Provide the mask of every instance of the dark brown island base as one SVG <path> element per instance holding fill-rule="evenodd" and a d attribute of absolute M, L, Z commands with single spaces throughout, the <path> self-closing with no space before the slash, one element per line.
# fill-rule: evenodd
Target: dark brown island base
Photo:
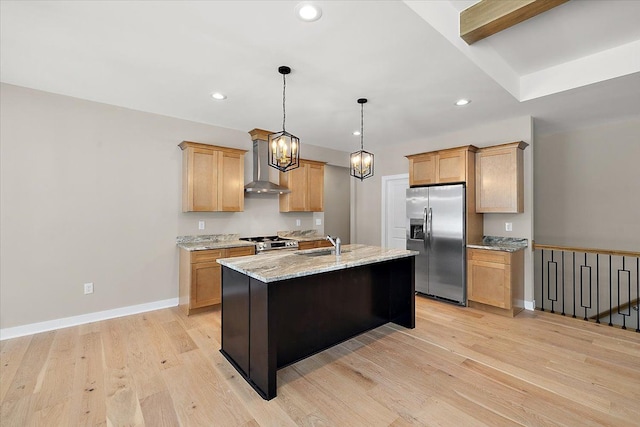
<path fill-rule="evenodd" d="M 364 332 L 390 322 L 409 328 L 415 328 L 415 305 L 414 262 L 415 252 L 361 245 L 348 245 L 343 248 L 343 253 L 339 258 L 325 249 L 292 252 L 282 255 L 262 255 L 218 260 L 222 266 L 222 353 L 251 386 L 266 400 L 276 397 L 276 371 L 282 368 Z"/>

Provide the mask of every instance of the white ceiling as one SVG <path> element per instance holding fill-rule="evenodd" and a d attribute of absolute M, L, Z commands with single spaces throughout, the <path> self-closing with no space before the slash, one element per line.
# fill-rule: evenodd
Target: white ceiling
<path fill-rule="evenodd" d="M 350 133 L 360 127 L 359 97 L 370 98 L 365 107 L 365 148 L 418 140 L 486 122 L 524 115 L 536 117 L 536 132 L 548 133 L 640 114 L 640 25 L 640 1 L 572 1 L 469 47 L 458 37 L 457 13 L 474 1 L 318 1 L 324 12 L 319 22 L 303 23 L 294 16 L 295 1 L 100 1 L 36 2 L 0 1 L 0 80 L 7 83 L 245 131 L 257 127 L 277 131 L 282 125 L 282 78 L 277 71 L 279 65 L 289 65 L 293 71 L 287 78 L 287 128 L 304 142 L 352 152 L 360 141 Z M 227 101 L 213 101 L 209 95 L 215 90 L 227 94 Z M 467 107 L 454 107 L 454 101 L 464 96 L 473 100 Z"/>

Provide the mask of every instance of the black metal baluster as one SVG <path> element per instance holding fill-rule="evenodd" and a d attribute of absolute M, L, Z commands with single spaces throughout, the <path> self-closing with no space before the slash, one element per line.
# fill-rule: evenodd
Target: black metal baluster
<path fill-rule="evenodd" d="M 565 316 L 565 302 L 564 298 L 565 294 L 565 265 L 564 261 L 565 257 L 565 251 L 563 251 L 562 254 L 562 311 L 561 315 Z"/>
<path fill-rule="evenodd" d="M 609 297 L 610 304 L 609 317 L 609 321 L 608 325 L 613 327 L 612 318 L 613 313 L 612 308 L 612 287 L 611 266 L 611 255 L 609 255 L 609 288 L 610 292 Z"/>
<path fill-rule="evenodd" d="M 575 266 L 576 268 L 575 259 L 575 250 L 572 254 L 573 258 L 572 271 L 573 269 L 573 313 L 572 317 L 576 319 L 576 285 L 575 276 L 576 271 Z"/>
<path fill-rule="evenodd" d="M 592 279 L 591 266 L 587 265 L 587 254 L 585 251 L 584 264 L 585 265 L 581 265 L 580 283 L 581 297 L 581 305 L 584 309 L 584 319 L 582 320 L 588 321 L 588 309 L 592 308 Z M 588 294 L 589 298 L 589 304 L 588 306 L 584 304 L 584 290 L 583 279 L 584 275 L 583 272 L 583 268 L 587 269 L 589 276 L 589 290 Z"/>
<path fill-rule="evenodd" d="M 596 273 L 597 271 L 596 292 L 596 323 L 600 324 L 600 320 L 599 313 L 600 315 L 599 308 L 599 254 L 596 254 Z"/>
<path fill-rule="evenodd" d="M 541 280 L 542 284 L 541 289 L 541 311 L 545 311 L 544 306 L 544 249 L 542 249 L 541 254 Z"/>
<path fill-rule="evenodd" d="M 638 301 L 636 307 L 637 308 L 636 313 L 636 332 L 640 332 L 640 258 L 636 258 L 636 298 Z"/>
<path fill-rule="evenodd" d="M 626 329 L 626 318 L 631 316 L 632 305 L 631 282 L 631 271 L 625 269 L 625 255 L 622 258 L 622 269 L 618 269 L 617 279 L 618 285 L 618 307 L 617 311 L 619 315 L 623 316 L 622 329 Z M 628 306 L 624 313 L 620 311 L 621 303 L 621 275 L 624 274 L 627 278 L 627 289 L 628 299 L 627 304 Z"/>
<path fill-rule="evenodd" d="M 551 313 L 555 313 L 554 308 L 554 303 L 557 302 L 557 264 L 554 260 L 554 255 L 555 251 L 553 249 L 551 252 L 551 261 L 548 261 L 547 272 L 548 298 L 551 302 Z M 551 268 L 552 263 L 554 265 L 555 275 L 555 299 L 551 298 L 550 276 Z"/>

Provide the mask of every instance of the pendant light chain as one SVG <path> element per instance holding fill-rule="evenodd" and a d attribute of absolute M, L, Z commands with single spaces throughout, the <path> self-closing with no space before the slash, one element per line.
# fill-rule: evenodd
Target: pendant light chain
<path fill-rule="evenodd" d="M 361 150 L 363 150 L 363 126 L 364 118 L 363 113 L 364 103 L 362 103 L 361 106 L 361 131 L 360 135 L 361 139 Z"/>
<path fill-rule="evenodd" d="M 283 74 L 283 126 L 282 124 L 283 131 L 286 131 L 285 125 L 286 117 L 286 109 L 285 105 L 286 97 L 286 74 Z"/>

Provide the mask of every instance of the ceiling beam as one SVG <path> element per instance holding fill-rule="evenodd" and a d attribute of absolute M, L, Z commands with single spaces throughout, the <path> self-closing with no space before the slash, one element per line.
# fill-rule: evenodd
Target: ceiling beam
<path fill-rule="evenodd" d="M 464 10 L 460 14 L 460 36 L 466 43 L 470 45 L 478 41 L 524 21 L 568 1 L 569 0 L 481 0 L 481 1 Z"/>

